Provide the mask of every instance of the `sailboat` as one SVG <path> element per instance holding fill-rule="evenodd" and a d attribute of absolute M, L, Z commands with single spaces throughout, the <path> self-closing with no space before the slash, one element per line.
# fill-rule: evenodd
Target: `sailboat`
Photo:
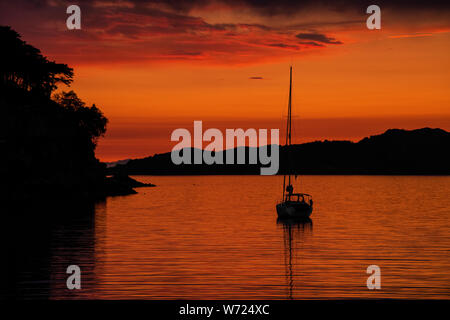
<path fill-rule="evenodd" d="M 291 219 L 308 219 L 312 213 L 313 207 L 313 201 L 311 195 L 304 193 L 294 193 L 294 188 L 292 184 L 293 181 L 292 176 L 292 165 L 291 167 L 292 159 L 291 151 L 292 119 L 292 65 L 290 68 L 290 79 L 289 94 L 288 111 L 286 135 L 286 142 L 285 146 L 287 155 L 287 176 L 285 173 L 283 180 L 283 196 L 281 201 L 276 206 L 278 217 L 284 219 L 286 218 Z"/>

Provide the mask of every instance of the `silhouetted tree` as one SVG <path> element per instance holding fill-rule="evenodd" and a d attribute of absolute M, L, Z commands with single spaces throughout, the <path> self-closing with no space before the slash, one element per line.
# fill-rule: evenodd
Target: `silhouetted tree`
<path fill-rule="evenodd" d="M 21 40 L 18 33 L 7 26 L 0 26 L 0 41 L 2 49 L 0 51 L 0 77 L 1 85 L 5 86 L 9 86 L 13 85 L 37 95 L 43 95 L 49 97 L 56 88 L 58 83 L 62 83 L 69 86 L 73 79 L 73 69 L 64 64 L 60 64 L 49 60 L 41 54 L 40 50 L 32 46 Z"/>
<path fill-rule="evenodd" d="M 60 83 L 70 85 L 73 79 L 73 70 L 64 64 L 59 64 L 48 60 L 34 47 L 21 40 L 20 35 L 9 27 L 0 27 L 0 148 L 2 152 L 0 159 L 0 185 L 14 201 L 26 199 L 47 199 L 43 202 L 65 199 L 87 200 L 101 198 L 108 195 L 122 195 L 134 193 L 135 183 L 128 179 L 107 179 L 104 165 L 94 156 L 97 139 L 105 134 L 108 120 L 95 105 L 87 106 L 74 91 L 55 93 L 52 98 L 52 93 Z"/>
<path fill-rule="evenodd" d="M 79 128 L 88 135 L 95 147 L 97 142 L 97 139 L 105 134 L 108 121 L 101 111 L 94 104 L 90 107 L 87 107 L 85 103 L 80 99 L 74 91 L 64 92 L 54 94 L 52 99 L 61 106 L 73 114 L 72 118 L 76 121 Z"/>

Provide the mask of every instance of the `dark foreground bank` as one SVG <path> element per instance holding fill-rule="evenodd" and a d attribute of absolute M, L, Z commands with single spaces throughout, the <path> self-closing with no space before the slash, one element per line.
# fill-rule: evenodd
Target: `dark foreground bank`
<path fill-rule="evenodd" d="M 89 106 L 82 101 L 74 91 L 54 93 L 61 86 L 70 86 L 74 76 L 74 70 L 65 64 L 48 60 L 38 49 L 23 41 L 18 33 L 6 26 L 0 26 L 0 41 L 2 48 L 0 55 L 0 148 L 1 152 L 0 163 L 0 193 L 8 199 L 18 201 L 40 198 L 90 200 L 101 199 L 107 196 L 134 194 L 136 187 L 146 186 L 123 175 L 107 176 L 106 166 L 94 156 L 98 140 L 105 134 L 108 121 L 100 109 L 94 105 Z"/>

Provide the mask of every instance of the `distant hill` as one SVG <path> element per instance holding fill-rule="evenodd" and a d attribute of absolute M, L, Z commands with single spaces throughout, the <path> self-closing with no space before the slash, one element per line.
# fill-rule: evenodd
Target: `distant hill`
<path fill-rule="evenodd" d="M 280 169 L 278 174 L 288 173 L 287 154 L 292 154 L 292 163 L 289 171 L 294 174 L 352 174 L 385 175 L 450 175 L 450 133 L 441 129 L 423 128 L 414 130 L 390 129 L 381 134 L 367 137 L 358 142 L 344 141 L 319 141 L 295 145 L 280 148 Z M 184 175 L 260 174 L 260 165 L 208 165 L 204 164 L 190 165 L 174 165 L 171 160 L 171 154 L 170 152 L 140 159 L 134 159 L 123 165 L 118 165 L 109 172 L 121 171 L 132 175 Z M 248 159 L 249 148 L 245 146 L 246 159 Z"/>

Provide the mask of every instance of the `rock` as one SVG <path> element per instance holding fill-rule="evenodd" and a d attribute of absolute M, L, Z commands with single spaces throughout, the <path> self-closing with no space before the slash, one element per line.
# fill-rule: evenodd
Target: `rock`
<path fill-rule="evenodd" d="M 106 177 L 106 195 L 109 196 L 136 194 L 137 192 L 132 188 L 143 187 L 155 187 L 155 185 L 150 183 L 143 183 L 136 180 L 132 178 L 125 174 L 116 174 L 111 177 Z"/>

